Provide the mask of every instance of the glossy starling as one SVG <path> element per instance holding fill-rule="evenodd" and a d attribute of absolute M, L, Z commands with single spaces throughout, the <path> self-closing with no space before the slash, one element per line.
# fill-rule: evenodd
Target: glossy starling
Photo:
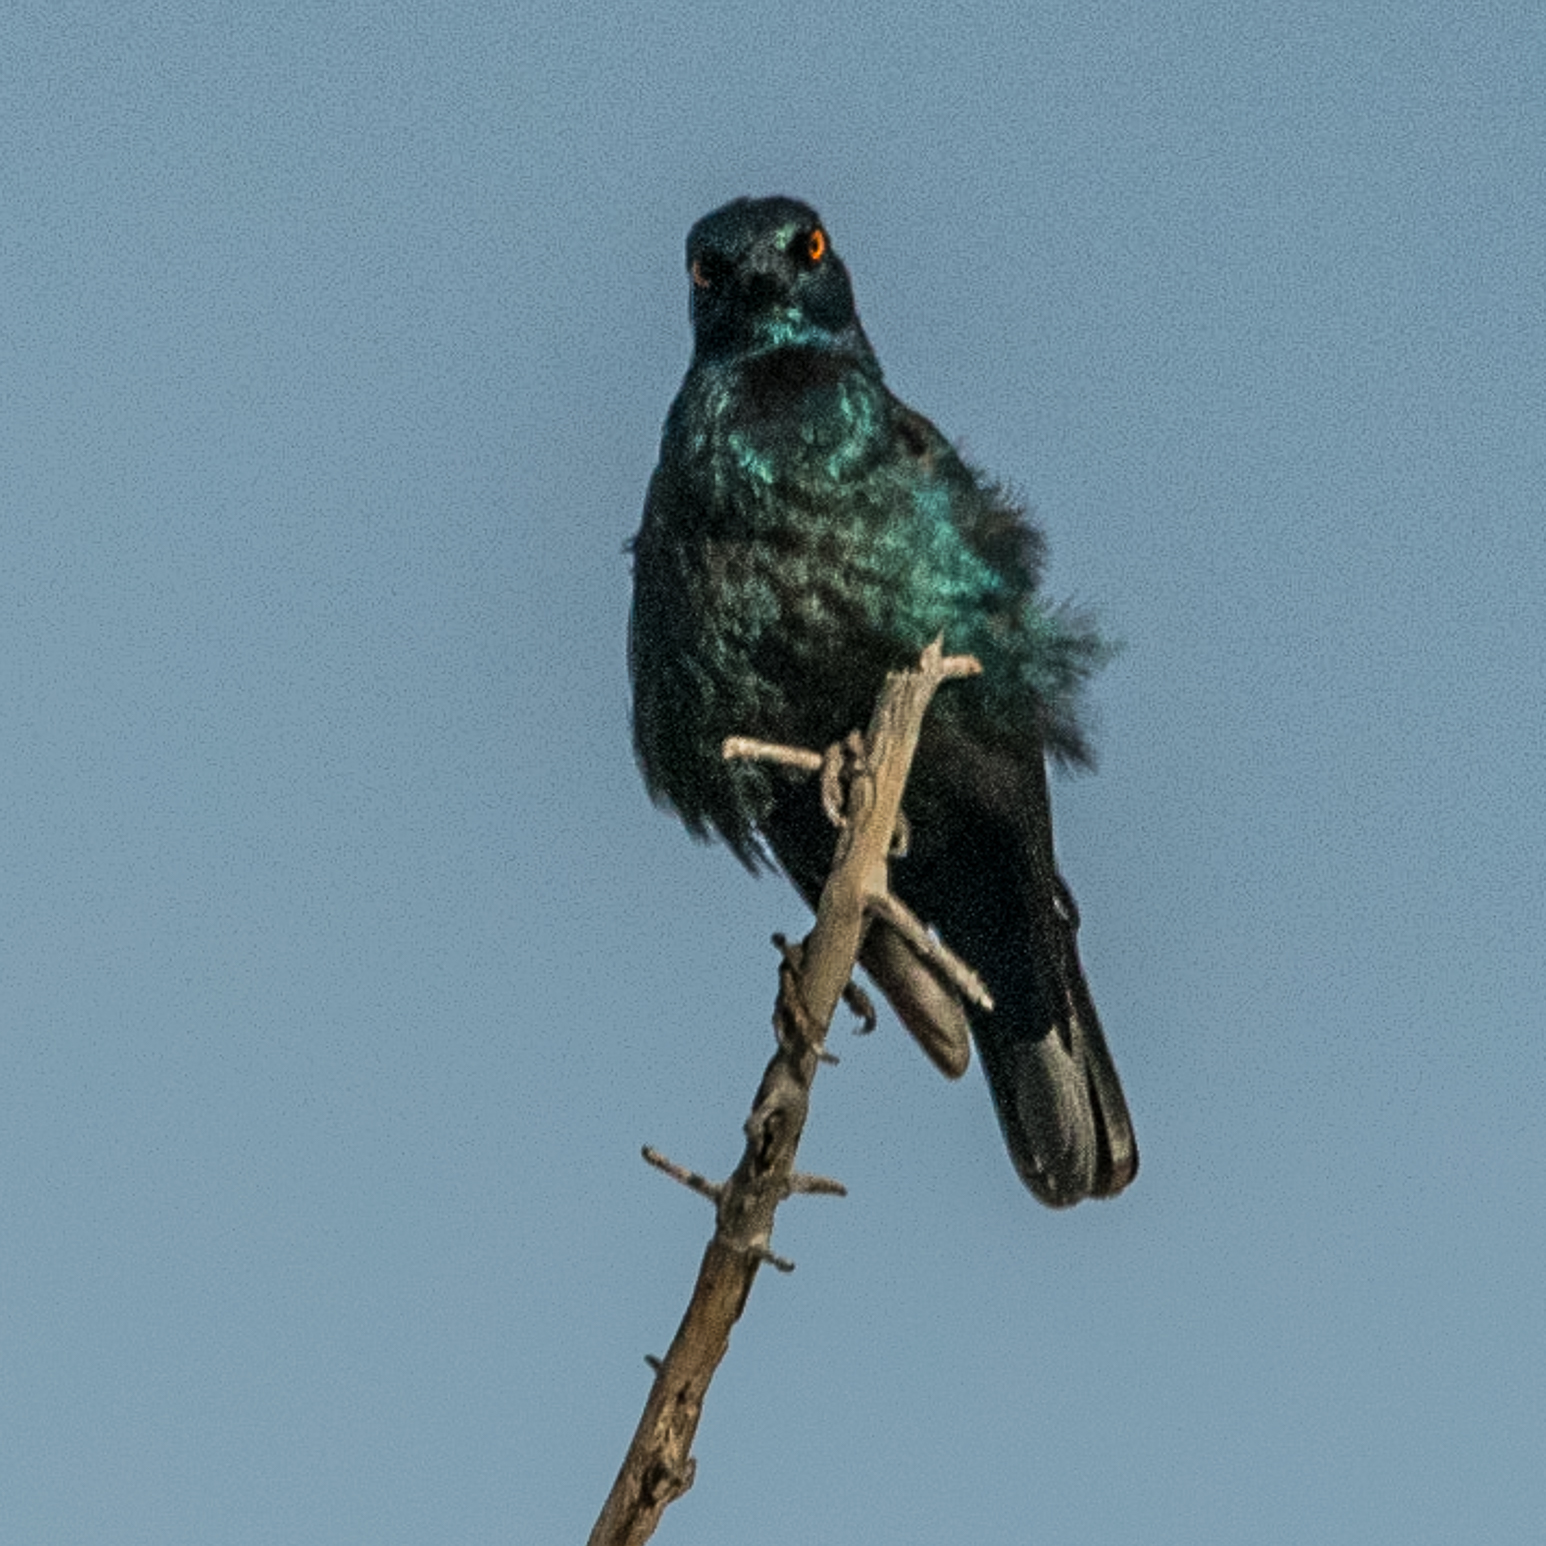
<path fill-rule="evenodd" d="M 737 199 L 698 221 L 686 242 L 695 351 L 668 417 L 634 552 L 630 653 L 635 747 L 650 792 L 699 836 L 717 835 L 753 870 L 773 856 L 812 905 L 828 872 L 835 842 L 815 784 L 761 764 L 723 761 L 720 744 L 732 733 L 820 750 L 866 724 L 887 671 L 910 666 L 938 634 L 949 652 L 976 655 L 983 675 L 944 687 L 930 709 L 905 799 L 911 850 L 892 864 L 893 890 L 987 981 L 995 1009 L 970 1009 L 890 928 L 873 922 L 860 959 L 923 1047 L 952 1076 L 965 1069 L 970 1024 L 1016 1170 L 1039 1199 L 1053 1207 L 1122 1191 L 1139 1164 L 1129 1114 L 1076 952 L 1077 910 L 1054 864 L 1046 760 L 1089 761 L 1077 705 L 1080 686 L 1108 652 L 1088 621 L 1037 597 L 1044 538 L 1005 490 L 970 467 L 931 422 L 890 393 L 856 312 L 849 276 L 816 212 L 798 200 Z"/>

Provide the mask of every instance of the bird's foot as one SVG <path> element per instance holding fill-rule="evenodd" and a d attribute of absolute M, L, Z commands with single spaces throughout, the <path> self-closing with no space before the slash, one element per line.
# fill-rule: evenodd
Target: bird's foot
<path fill-rule="evenodd" d="M 873 1001 L 863 987 L 851 978 L 843 991 L 843 1001 L 851 1011 L 859 1018 L 860 1024 L 854 1028 L 854 1034 L 867 1035 L 877 1029 L 878 1017 Z"/>
<path fill-rule="evenodd" d="M 821 775 L 822 807 L 832 825 L 841 830 L 848 826 L 847 808 L 848 791 L 853 781 L 866 767 L 866 748 L 863 736 L 854 730 L 843 741 L 831 744 L 822 756 Z"/>
<path fill-rule="evenodd" d="M 834 1065 L 839 1062 L 838 1057 L 827 1049 L 822 1030 L 808 1011 L 799 985 L 803 956 L 803 943 L 791 941 L 779 932 L 772 937 L 776 949 L 780 952 L 779 991 L 773 1018 L 775 1036 L 781 1049 L 789 1054 L 807 1047 L 819 1062 Z"/>

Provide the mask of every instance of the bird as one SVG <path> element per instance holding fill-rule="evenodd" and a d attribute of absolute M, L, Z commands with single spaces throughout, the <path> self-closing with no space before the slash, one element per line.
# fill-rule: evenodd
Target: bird
<path fill-rule="evenodd" d="M 779 867 L 814 908 L 831 864 L 836 838 L 816 784 L 759 761 L 725 761 L 721 743 L 732 735 L 821 750 L 865 724 L 888 672 L 913 666 L 932 639 L 981 663 L 981 675 L 945 687 L 928 712 L 904 800 L 909 850 L 892 863 L 891 891 L 984 979 L 994 1007 L 973 1006 L 885 920 L 871 921 L 859 960 L 928 1055 L 951 1078 L 963 1073 L 975 1041 L 1014 1169 L 1039 1201 L 1058 1208 L 1123 1191 L 1139 1167 L 1132 1120 L 1077 952 L 1078 910 L 1054 860 L 1047 765 L 1092 762 L 1081 710 L 1083 684 L 1113 651 L 1086 614 L 1039 595 L 1046 538 L 1008 488 L 970 465 L 934 423 L 892 394 L 858 315 L 850 275 L 817 211 L 800 199 L 737 197 L 693 224 L 686 245 L 693 349 L 686 375 L 668 413 L 636 537 L 628 645 L 634 749 L 649 794 L 701 838 L 721 840 L 752 871 Z"/>

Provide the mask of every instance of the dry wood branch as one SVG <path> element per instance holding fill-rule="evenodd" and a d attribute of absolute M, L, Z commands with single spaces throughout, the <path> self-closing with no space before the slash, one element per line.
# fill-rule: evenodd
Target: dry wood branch
<path fill-rule="evenodd" d="M 653 1385 L 628 1453 L 589 1539 L 589 1546 L 639 1546 L 651 1537 L 665 1508 L 692 1485 L 695 1466 L 691 1449 L 706 1392 L 762 1262 L 790 1269 L 770 1248 L 775 1209 L 791 1193 L 842 1193 L 841 1184 L 794 1171 L 794 1158 L 807 1114 L 810 1090 L 836 1006 L 848 991 L 873 898 L 887 894 L 886 865 L 898 826 L 901 800 L 926 709 L 940 683 L 980 669 L 971 657 L 945 657 L 938 639 L 924 653 L 917 670 L 889 675 L 862 744 L 846 746 L 849 768 L 834 866 L 819 903 L 815 925 L 798 950 L 784 946 L 775 1023 L 779 1045 L 763 1076 L 745 1128 L 746 1150 L 728 1182 L 713 1183 L 647 1150 L 649 1161 L 716 1203 L 716 1231 L 705 1252 L 693 1294 L 670 1349 L 657 1366 Z M 725 755 L 754 755 L 816 772 L 829 764 L 822 755 L 732 738 Z"/>
<path fill-rule="evenodd" d="M 979 975 L 940 939 L 929 932 L 909 908 L 888 891 L 872 895 L 868 902 L 872 915 L 882 918 L 907 942 L 919 959 L 931 963 L 966 1002 L 991 1011 L 994 1007 L 992 998 Z"/>
<path fill-rule="evenodd" d="M 722 756 L 727 760 L 741 759 L 774 762 L 792 769 L 809 773 L 821 772 L 823 768 L 823 758 L 821 754 L 801 748 L 784 746 L 747 737 L 727 737 L 722 746 Z"/>

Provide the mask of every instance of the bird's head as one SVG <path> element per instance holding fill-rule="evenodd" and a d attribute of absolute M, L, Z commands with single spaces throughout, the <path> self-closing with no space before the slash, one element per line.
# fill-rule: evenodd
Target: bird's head
<path fill-rule="evenodd" d="M 870 352 L 856 313 L 849 276 L 816 212 L 805 203 L 785 197 L 734 200 L 699 220 L 688 233 L 687 252 L 696 358 L 704 359 L 789 345 L 826 345 Z"/>

